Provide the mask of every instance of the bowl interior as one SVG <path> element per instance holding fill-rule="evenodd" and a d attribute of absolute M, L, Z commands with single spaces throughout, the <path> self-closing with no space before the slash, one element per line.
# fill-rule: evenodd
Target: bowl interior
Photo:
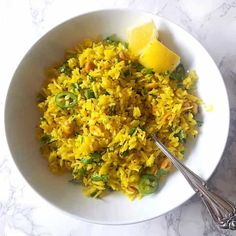
<path fill-rule="evenodd" d="M 188 69 L 194 68 L 199 76 L 199 80 L 197 84 L 199 95 L 208 106 L 212 104 L 213 108 L 211 112 L 202 109 L 204 123 L 200 130 L 199 136 L 189 148 L 189 155 L 185 162 L 189 167 L 204 179 L 208 179 L 218 164 L 226 142 L 229 124 L 229 109 L 226 91 L 222 78 L 214 62 L 202 46 L 191 36 L 178 26 L 160 17 L 145 13 L 126 10 L 105 10 L 90 13 L 76 17 L 56 27 L 40 39 L 27 53 L 18 67 L 11 82 L 7 97 L 5 113 L 5 125 L 8 144 L 15 162 L 20 171 L 29 184 L 43 197 L 57 207 L 82 219 L 98 223 L 117 224 L 138 222 L 158 216 L 178 206 L 192 196 L 193 192 L 186 181 L 177 171 L 170 175 L 158 193 L 145 197 L 141 200 L 131 201 L 120 193 L 113 193 L 101 200 L 95 200 L 84 196 L 79 186 L 68 183 L 69 176 L 65 175 L 58 177 L 51 174 L 47 167 L 47 161 L 42 158 L 39 151 L 39 144 L 35 137 L 36 128 L 39 118 L 39 114 L 36 104 L 36 95 L 44 79 L 45 68 L 63 59 L 65 49 L 73 47 L 80 41 L 86 38 L 94 38 L 99 35 L 105 37 L 115 33 L 125 40 L 127 28 L 144 21 L 152 19 L 158 27 L 162 41 L 181 56 L 183 62 Z"/>

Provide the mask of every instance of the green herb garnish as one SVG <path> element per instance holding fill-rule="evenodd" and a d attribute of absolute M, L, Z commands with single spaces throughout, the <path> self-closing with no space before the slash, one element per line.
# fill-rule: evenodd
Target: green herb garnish
<path fill-rule="evenodd" d="M 181 131 L 173 136 L 178 137 L 179 141 L 182 143 L 186 143 L 186 135 L 182 129 Z"/>
<path fill-rule="evenodd" d="M 157 178 L 160 179 L 160 177 L 164 176 L 168 174 L 168 171 L 167 171 L 163 169 L 159 169 L 156 175 Z"/>
<path fill-rule="evenodd" d="M 132 61 L 132 67 L 133 67 L 138 71 L 140 71 L 144 68 L 143 65 L 141 65 L 138 61 L 134 61 L 133 63 Z"/>
<path fill-rule="evenodd" d="M 81 90 L 81 86 L 80 88 L 81 81 L 80 83 L 78 82 L 74 83 L 73 82 L 72 87 L 74 92 L 77 92 Z"/>
<path fill-rule="evenodd" d="M 81 159 L 81 163 L 86 164 L 91 164 L 93 162 L 92 158 L 84 157 Z"/>
<path fill-rule="evenodd" d="M 179 64 L 176 68 L 170 75 L 170 79 L 178 81 L 183 81 L 185 79 L 186 75 L 185 69 L 183 65 L 181 64 Z"/>
<path fill-rule="evenodd" d="M 54 140 L 53 141 L 51 135 L 47 135 L 47 134 L 43 136 L 40 138 L 40 143 L 43 145 L 49 144 L 53 142 Z"/>
<path fill-rule="evenodd" d="M 129 150 L 127 150 L 121 153 L 122 158 L 123 157 L 127 157 L 129 154 Z"/>
<path fill-rule="evenodd" d="M 121 41 L 116 34 L 113 34 L 109 36 L 105 39 L 107 41 L 105 42 L 112 43 L 116 44 L 116 45 L 120 43 Z"/>
<path fill-rule="evenodd" d="M 90 82 L 94 82 L 95 80 L 95 78 L 89 74 L 88 73 L 88 77 L 90 81 Z"/>
<path fill-rule="evenodd" d="M 95 98 L 95 94 L 93 90 L 89 89 L 88 89 L 86 90 L 85 90 L 84 94 L 87 100 L 88 99 Z"/>
<path fill-rule="evenodd" d="M 145 68 L 141 71 L 146 75 L 154 74 L 154 72 L 152 68 Z"/>
<path fill-rule="evenodd" d="M 100 181 L 107 182 L 109 178 L 109 176 L 108 175 L 104 175 L 94 174 L 91 176 L 91 180 L 94 181 Z"/>
<path fill-rule="evenodd" d="M 72 174 L 74 178 L 74 180 L 78 180 L 78 179 L 83 177 L 85 175 L 86 171 L 87 170 L 83 168 L 83 167 L 78 169 L 78 167 L 75 167 L 75 168 L 72 173 Z"/>
<path fill-rule="evenodd" d="M 58 68 L 60 69 L 58 69 L 60 73 L 63 73 L 67 75 L 67 76 L 71 76 L 72 71 L 68 65 L 68 63 L 66 62 L 64 63 L 63 63 L 61 67 Z"/>
<path fill-rule="evenodd" d="M 131 128 L 128 133 L 131 137 L 135 132 L 137 128 L 135 127 L 133 128 Z"/>
<path fill-rule="evenodd" d="M 100 152 L 94 151 L 96 152 L 91 153 L 90 156 L 92 160 L 93 161 L 98 162 L 101 160 L 102 154 Z"/>

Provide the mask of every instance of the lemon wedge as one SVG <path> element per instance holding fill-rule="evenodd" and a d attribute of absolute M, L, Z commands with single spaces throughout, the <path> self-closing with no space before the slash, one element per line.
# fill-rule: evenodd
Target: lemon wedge
<path fill-rule="evenodd" d="M 155 39 L 147 45 L 144 49 L 142 53 L 139 58 L 139 62 L 145 67 L 147 68 L 151 68 L 156 72 L 160 72 L 173 71 L 180 62 L 180 57 L 156 39 Z"/>
<path fill-rule="evenodd" d="M 128 30 L 128 41 L 129 49 L 134 56 L 139 56 L 142 52 L 145 47 L 156 38 L 158 37 L 158 32 L 153 21 L 152 21 L 139 25 L 138 25 L 129 29 Z"/>

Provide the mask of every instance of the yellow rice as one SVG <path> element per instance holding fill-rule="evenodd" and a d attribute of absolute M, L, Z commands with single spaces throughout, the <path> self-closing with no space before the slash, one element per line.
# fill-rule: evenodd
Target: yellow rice
<path fill-rule="evenodd" d="M 141 68 L 122 43 L 117 44 L 104 41 L 96 42 L 87 39 L 86 41 L 67 53 L 66 62 L 72 75 L 58 72 L 58 66 L 50 70 L 47 83 L 43 86 L 41 94 L 44 98 L 37 104 L 43 114 L 39 123 L 40 131 L 39 138 L 50 137 L 50 141 L 43 144 L 40 149 L 48 161 L 49 169 L 55 174 L 60 174 L 66 171 L 71 172 L 74 179 L 83 185 L 85 194 L 89 196 L 98 197 L 112 190 L 122 192 L 132 199 L 141 196 L 138 190 L 138 184 L 142 175 L 146 173 L 155 174 L 161 169 L 169 171 L 172 165 L 154 144 L 148 134 L 154 133 L 168 147 L 173 154 L 182 160 L 184 153 L 185 145 L 179 134 L 184 135 L 185 140 L 198 135 L 196 116 L 200 100 L 195 94 L 195 83 L 197 79 L 195 72 L 191 71 L 181 85 L 170 79 L 168 73 L 148 73 L 145 68 Z M 55 96 L 62 91 L 72 92 L 77 98 L 77 105 L 70 109 L 61 109 L 55 102 Z M 101 158 L 99 162 L 83 163 L 82 159 L 88 159 L 93 152 L 100 152 Z M 94 92 L 95 98 L 87 99 L 83 94 L 87 88 Z M 107 176 L 106 181 L 94 181 L 90 178 L 94 175 Z M 86 71 L 87 62 L 93 62 L 93 70 Z M 75 83 L 80 86 L 75 87 Z"/>

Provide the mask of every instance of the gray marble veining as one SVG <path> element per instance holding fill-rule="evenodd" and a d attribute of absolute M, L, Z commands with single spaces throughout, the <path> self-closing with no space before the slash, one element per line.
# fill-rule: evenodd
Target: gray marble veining
<path fill-rule="evenodd" d="M 206 48 L 216 62 L 224 78 L 230 100 L 231 116 L 230 130 L 227 145 L 220 164 L 208 183 L 218 189 L 220 193 L 235 201 L 236 191 L 236 69 L 235 65 L 236 57 L 236 0 L 217 0 L 197 1 L 191 0 L 187 1 L 181 0 L 109 0 L 89 0 L 85 1 L 79 0 L 64 1 L 54 0 L 24 0 L 20 1 L 14 0 L 0 0 L 0 23 L 2 35 L 0 40 L 1 62 L 0 78 L 5 81 L 0 88 L 0 130 L 3 131 L 4 127 L 3 116 L 4 102 L 8 85 L 13 72 L 24 53 L 39 37 L 55 25 L 73 16 L 83 12 L 104 8 L 121 7 L 141 9 L 163 16 L 178 24 L 198 39 Z M 0 195 L 0 236 L 19 236 L 28 235 L 32 236 L 67 235 L 74 236 L 81 235 L 85 236 L 114 235 L 133 235 L 140 236 L 144 235 L 189 236 L 229 236 L 236 235 L 236 233 L 218 229 L 211 220 L 197 195 L 178 208 L 156 219 L 134 225 L 118 226 L 109 226 L 95 225 L 76 220 L 56 210 L 43 200 L 27 185 L 10 159 L 10 154 L 7 148 L 1 144 L 5 142 L 3 135 L 0 135 L 0 184 L 1 188 Z M 3 59 L 12 63 L 3 63 Z"/>

